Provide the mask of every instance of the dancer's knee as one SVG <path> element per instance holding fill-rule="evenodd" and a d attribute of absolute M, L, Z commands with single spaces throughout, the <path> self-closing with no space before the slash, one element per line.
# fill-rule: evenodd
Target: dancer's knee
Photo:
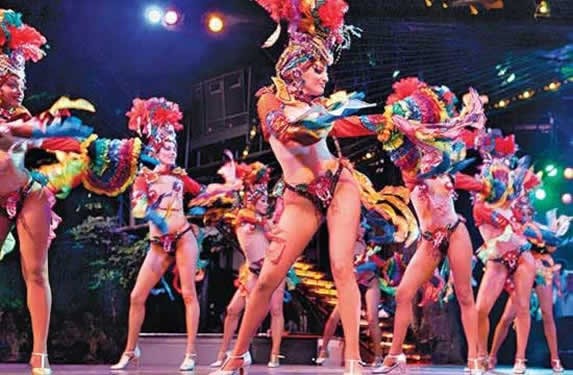
<path fill-rule="evenodd" d="M 48 271 L 43 265 L 39 264 L 30 266 L 24 268 L 24 273 L 23 277 L 27 284 L 33 284 L 36 286 L 47 287 L 49 286 Z"/>
<path fill-rule="evenodd" d="M 462 290 L 464 289 L 456 290 L 456 298 L 458 301 L 459 305 L 463 308 L 467 308 L 471 307 L 475 305 L 474 297 L 471 288 L 467 289 L 469 290 Z"/>
<path fill-rule="evenodd" d="M 404 285 L 399 285 L 396 291 L 395 300 L 397 304 L 405 304 L 412 303 L 413 300 L 417 291 L 412 288 L 408 288 L 403 286 Z"/>
<path fill-rule="evenodd" d="M 331 261 L 331 270 L 334 280 L 338 283 L 356 283 L 356 278 L 354 272 L 353 264 L 336 260 Z"/>
<path fill-rule="evenodd" d="M 183 291 L 182 294 L 182 298 L 185 305 L 192 305 L 198 303 L 197 297 L 196 293 L 191 292 L 187 292 Z"/>
<path fill-rule="evenodd" d="M 147 294 L 136 290 L 133 290 L 130 295 L 130 302 L 131 306 L 144 306 L 147 298 Z"/>

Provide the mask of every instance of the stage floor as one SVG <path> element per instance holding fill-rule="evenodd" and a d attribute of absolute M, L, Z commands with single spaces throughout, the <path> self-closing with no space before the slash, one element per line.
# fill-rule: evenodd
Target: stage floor
<path fill-rule="evenodd" d="M 283 365 L 279 368 L 274 369 L 270 369 L 263 365 L 254 365 L 249 368 L 248 375 L 269 375 L 292 374 L 312 375 L 317 374 L 343 374 L 342 367 L 332 367 Z M 101 365 L 56 365 L 52 367 L 54 371 L 54 375 L 83 375 L 110 374 L 109 366 Z M 409 366 L 409 374 L 464 374 L 462 366 Z M 138 369 L 132 369 L 125 371 L 116 371 L 112 374 L 131 375 L 158 375 L 185 374 L 185 372 L 180 372 L 176 369 L 163 367 L 144 366 Z M 25 374 L 30 374 L 30 370 L 26 365 L 20 364 L 0 364 L 0 374 L 14 375 Z M 530 375 L 553 374 L 550 369 L 537 369 L 529 368 L 527 374 Z M 207 375 L 212 369 L 200 365 L 194 372 L 186 372 L 187 374 L 202 375 Z M 501 367 L 494 372 L 490 372 L 487 374 L 512 374 L 511 367 Z M 565 374 L 572 374 L 573 371 L 566 371 Z M 369 374 L 368 369 L 365 369 L 364 373 Z"/>

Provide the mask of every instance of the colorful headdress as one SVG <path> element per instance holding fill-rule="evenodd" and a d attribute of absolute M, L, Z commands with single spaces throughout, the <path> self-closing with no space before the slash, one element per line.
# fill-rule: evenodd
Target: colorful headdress
<path fill-rule="evenodd" d="M 270 179 L 270 168 L 264 164 L 259 162 L 254 162 L 250 164 L 246 164 L 242 163 L 237 166 L 237 175 L 243 182 L 245 188 L 244 193 L 244 200 L 247 205 L 254 204 L 262 195 L 268 195 L 268 183 Z"/>
<path fill-rule="evenodd" d="M 152 148 L 155 152 L 159 151 L 163 143 L 167 141 L 177 142 L 175 132 L 182 130 L 183 126 L 180 122 L 183 116 L 177 104 L 162 98 L 154 97 L 146 100 L 138 98 L 134 99 L 132 108 L 126 114 L 129 119 L 128 125 L 129 129 L 137 132 L 139 136 L 147 137 L 148 146 Z"/>
<path fill-rule="evenodd" d="M 23 23 L 21 14 L 12 10 L 0 9 L 0 47 L 3 51 L 0 55 L 0 78 L 10 73 L 21 79 L 25 79 L 25 62 L 29 60 L 36 62 L 43 58 L 45 54 L 41 47 L 47 43 L 46 38 L 34 28 Z"/>
<path fill-rule="evenodd" d="M 294 84 L 300 81 L 300 76 L 305 66 L 309 66 L 316 61 L 322 61 L 327 65 L 331 65 L 334 61 L 334 53 L 339 50 L 350 48 L 350 35 L 360 35 L 360 30 L 344 24 L 344 16 L 348 9 L 348 4 L 343 0 L 256 0 L 270 15 L 273 20 L 278 24 L 277 29 L 265 43 L 262 47 L 270 47 L 277 41 L 281 31 L 280 22 L 285 20 L 288 24 L 289 42 L 275 66 L 277 75 L 273 80 L 278 89 L 283 89 L 285 84 Z"/>

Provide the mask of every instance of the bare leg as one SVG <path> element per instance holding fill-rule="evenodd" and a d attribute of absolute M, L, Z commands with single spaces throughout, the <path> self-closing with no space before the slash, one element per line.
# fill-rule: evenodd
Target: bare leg
<path fill-rule="evenodd" d="M 436 255 L 436 251 L 428 241 L 421 240 L 417 250 L 406 268 L 404 275 L 397 289 L 395 298 L 396 302 L 396 310 L 395 314 L 392 344 L 389 353 L 391 355 L 397 355 L 402 353 L 402 346 L 405 340 L 406 334 L 412 319 L 413 301 L 418 290 L 422 285 L 432 277 L 434 270 L 440 261 L 440 257 Z M 385 364 L 390 365 L 390 363 L 385 358 Z"/>
<path fill-rule="evenodd" d="M 553 313 L 552 290 L 552 285 L 538 285 L 536 288 L 536 292 L 538 296 L 543 319 L 544 331 L 550 353 L 551 360 L 559 360 L 556 327 Z"/>
<path fill-rule="evenodd" d="M 488 352 L 487 348 L 489 332 L 489 314 L 496 301 L 503 290 L 508 272 L 505 266 L 497 262 L 492 261 L 488 261 L 486 265 L 486 269 L 481 281 L 476 302 L 478 317 L 478 344 L 477 353 L 479 357 L 486 357 Z"/>
<path fill-rule="evenodd" d="M 477 311 L 475 304 L 471 282 L 472 278 L 472 246 L 468 231 L 465 225 L 459 224 L 458 228 L 452 233 L 450 240 L 450 245 L 448 251 L 448 258 L 452 270 L 453 282 L 456 298 L 461 310 L 461 318 L 468 345 L 468 359 L 475 359 L 477 355 L 478 328 Z"/>
<path fill-rule="evenodd" d="M 127 341 L 126 343 L 125 352 L 130 352 L 134 350 L 137 345 L 138 338 L 145 316 L 145 303 L 151 290 L 159 281 L 172 261 L 169 255 L 162 250 L 152 245 L 146 256 L 138 274 L 135 285 L 130 296 L 130 303 L 128 329 Z"/>
<path fill-rule="evenodd" d="M 273 292 L 271 299 L 270 311 L 271 317 L 271 328 L 272 342 L 271 355 L 275 354 L 276 355 L 280 354 L 280 348 L 284 326 L 283 304 L 284 300 L 284 289 L 285 281 Z"/>
<path fill-rule="evenodd" d="M 32 352 L 37 353 L 47 353 L 47 339 L 50 320 L 51 304 L 52 299 L 48 273 L 48 258 L 49 236 L 51 217 L 51 208 L 47 195 L 40 190 L 30 192 L 25 201 L 22 210 L 17 220 L 17 229 L 20 242 L 21 262 L 23 276 L 27 290 L 27 303 L 31 317 L 33 340 Z M 41 356 L 32 356 L 31 363 L 33 367 L 41 367 Z"/>
<path fill-rule="evenodd" d="M 225 354 L 229 347 L 234 334 L 236 332 L 239 322 L 240 316 L 242 312 L 245 307 L 245 298 L 241 294 L 241 290 L 237 290 L 233 296 L 231 300 L 226 309 L 226 314 L 224 324 L 224 328 L 223 339 L 218 353 L 217 360 L 224 361 Z"/>
<path fill-rule="evenodd" d="M 340 320 L 340 316 L 339 312 L 338 305 L 336 305 L 329 316 L 325 324 L 323 333 L 322 342 L 322 350 L 327 351 L 329 342 L 333 335 Z"/>
<path fill-rule="evenodd" d="M 284 211 L 279 220 L 275 233 L 278 238 L 271 241 L 268 252 L 277 258 L 266 257 L 259 278 L 253 290 L 250 294 L 245 313 L 239 332 L 236 344 L 233 350 L 233 356 L 240 356 L 247 352 L 251 341 L 262 321 L 269 312 L 271 296 L 275 290 L 285 278 L 289 269 L 302 252 L 320 225 L 321 219 L 317 214 L 314 205 L 308 200 L 290 191 L 286 191 L 284 195 Z M 232 358 L 224 367 L 224 371 L 239 367 L 243 361 L 239 358 Z M 278 252 L 282 254 L 277 257 Z"/>
<path fill-rule="evenodd" d="M 360 217 L 360 196 L 357 184 L 348 170 L 343 170 L 333 200 L 327 214 L 327 220 L 329 235 L 329 245 L 330 265 L 337 292 L 339 309 L 345 341 L 345 361 L 354 360 L 360 360 L 359 339 L 360 309 L 360 296 L 354 272 L 354 250 Z"/>
<path fill-rule="evenodd" d="M 380 358 L 382 354 L 380 343 L 381 343 L 381 333 L 378 316 L 378 306 L 380 302 L 380 289 L 378 285 L 378 279 L 376 278 L 371 282 L 365 295 L 366 318 L 368 322 L 370 334 L 376 359 Z"/>
<path fill-rule="evenodd" d="M 529 251 L 521 254 L 518 267 L 513 276 L 514 277 L 515 289 L 512 295 L 516 309 L 516 318 L 515 318 L 517 342 L 516 353 L 515 359 L 525 359 L 527 343 L 530 330 L 531 319 L 530 310 L 530 299 L 533 283 L 535 276 L 535 263 L 533 257 Z"/>
<path fill-rule="evenodd" d="M 187 336 L 187 343 L 186 354 L 196 354 L 196 349 L 195 344 L 199 322 L 199 304 L 196 291 L 195 280 L 196 269 L 198 253 L 197 242 L 192 232 L 187 232 L 179 241 L 176 252 L 176 265 L 180 276 L 182 296 L 185 305 Z"/>
<path fill-rule="evenodd" d="M 499 350 L 502 344 L 505 340 L 516 315 L 516 309 L 513 302 L 513 297 L 510 296 L 507 302 L 502 316 L 496 327 L 494 336 L 490 352 L 490 357 L 497 358 Z"/>

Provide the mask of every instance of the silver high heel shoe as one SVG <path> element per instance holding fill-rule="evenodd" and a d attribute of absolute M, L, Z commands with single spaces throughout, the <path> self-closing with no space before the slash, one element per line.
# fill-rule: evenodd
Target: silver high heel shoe
<path fill-rule="evenodd" d="M 270 359 L 267 365 L 267 367 L 272 368 L 276 368 L 280 367 L 280 359 L 285 358 L 283 355 L 277 354 L 271 354 L 270 357 Z"/>
<path fill-rule="evenodd" d="M 217 368 L 221 367 L 226 357 L 231 353 L 227 351 L 228 352 L 219 352 L 217 358 L 217 360 L 209 365 L 210 368 Z"/>
<path fill-rule="evenodd" d="M 195 359 L 197 355 L 194 353 L 186 353 L 184 359 L 179 368 L 180 371 L 193 371 L 195 368 Z"/>
<path fill-rule="evenodd" d="M 360 360 L 354 359 L 352 360 L 345 360 L 345 369 L 343 374 L 346 375 L 357 375 L 362 374 L 362 361 Z"/>
<path fill-rule="evenodd" d="M 41 362 L 40 367 L 32 367 L 32 374 L 35 375 L 50 375 L 52 374 L 52 370 L 48 366 L 47 361 L 48 357 L 47 353 L 42 353 L 32 352 L 31 355 L 34 356 L 40 356 L 41 358 Z"/>
<path fill-rule="evenodd" d="M 563 373 L 564 371 L 564 369 L 559 359 L 552 359 L 551 362 L 552 371 L 555 373 Z"/>
<path fill-rule="evenodd" d="M 242 375 L 246 374 L 245 367 L 249 367 L 252 361 L 249 351 L 241 355 L 237 356 L 229 355 L 227 357 L 219 369 L 213 372 L 209 373 L 209 375 Z M 223 370 L 226 364 L 233 359 L 241 359 L 243 362 L 241 366 L 235 369 L 227 370 Z"/>
<path fill-rule="evenodd" d="M 484 360 L 485 359 L 477 357 L 479 358 L 468 358 L 467 372 L 472 375 L 481 375 L 485 374 L 486 370 L 484 366 Z"/>
<path fill-rule="evenodd" d="M 139 365 L 139 361 L 141 356 L 140 348 L 136 346 L 133 351 L 127 351 L 123 353 L 119 361 L 115 364 L 109 367 L 112 370 L 122 370 L 126 368 L 132 362 L 138 369 Z"/>
<path fill-rule="evenodd" d="M 319 352 L 317 357 L 315 360 L 315 364 L 321 366 L 329 357 L 329 353 L 327 349 L 323 349 L 322 346 L 319 350 Z"/>
<path fill-rule="evenodd" d="M 372 369 L 372 373 L 377 374 L 406 374 L 406 356 L 402 353 L 395 355 L 388 354 L 381 365 L 381 366 Z M 390 365 L 385 364 L 387 358 L 392 361 Z"/>
<path fill-rule="evenodd" d="M 513 369 L 513 374 L 526 374 L 527 370 L 526 365 L 526 359 L 515 359 L 515 361 Z"/>

